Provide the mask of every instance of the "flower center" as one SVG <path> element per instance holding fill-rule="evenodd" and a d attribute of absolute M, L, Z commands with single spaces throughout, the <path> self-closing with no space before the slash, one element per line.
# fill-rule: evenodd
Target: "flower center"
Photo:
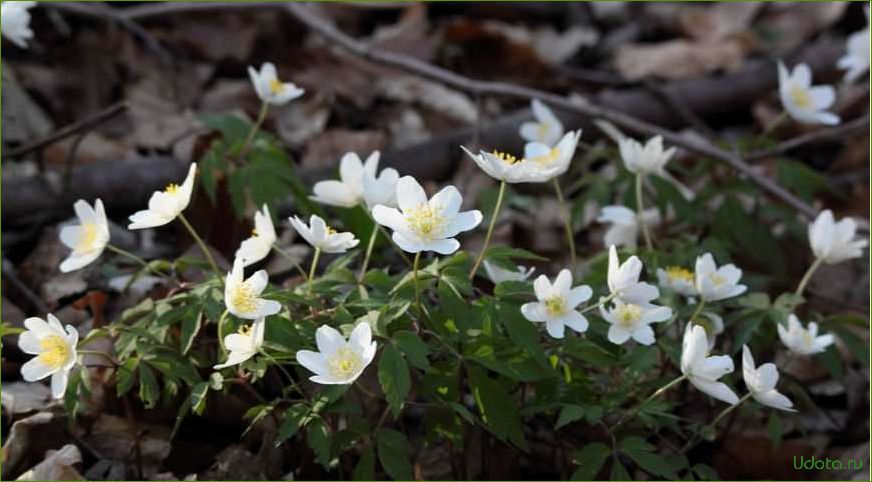
<path fill-rule="evenodd" d="M 326 235 L 332 235 L 337 233 L 337 231 L 333 228 L 329 226 L 326 226 L 325 231 Z"/>
<path fill-rule="evenodd" d="M 60 368 L 68 359 L 71 353 L 70 348 L 64 339 L 58 335 L 51 335 L 40 340 L 40 346 L 41 352 L 37 358 L 44 364 L 54 369 Z"/>
<path fill-rule="evenodd" d="M 178 191 L 180 187 L 179 185 L 174 183 L 171 183 L 166 186 L 165 191 L 168 194 L 176 194 Z"/>
<path fill-rule="evenodd" d="M 406 216 L 406 220 L 412 231 L 424 240 L 431 241 L 437 238 L 446 223 L 446 219 L 441 214 L 441 208 L 437 207 L 433 207 L 428 204 L 422 204 L 409 212 Z"/>
<path fill-rule="evenodd" d="M 809 90 L 797 85 L 793 85 L 790 89 L 790 95 L 797 107 L 804 109 L 810 109 L 812 106 L 812 100 L 810 95 Z"/>
<path fill-rule="evenodd" d="M 344 379 L 349 377 L 358 371 L 362 365 L 362 361 L 360 356 L 355 351 L 348 347 L 341 347 L 335 351 L 328 361 L 329 372 L 332 377 L 340 379 Z"/>
<path fill-rule="evenodd" d="M 557 316 L 563 314 L 566 310 L 566 305 L 565 301 L 563 297 L 558 295 L 554 295 L 545 300 L 546 309 L 551 316 Z"/>
<path fill-rule="evenodd" d="M 256 300 L 256 296 L 249 286 L 247 282 L 243 282 L 234 287 L 231 297 L 231 302 L 236 308 L 238 310 L 243 313 L 249 313 L 255 311 L 257 306 Z"/>
<path fill-rule="evenodd" d="M 560 151 L 557 147 L 553 147 L 547 154 L 545 154 L 538 156 L 533 157 L 529 160 L 545 165 L 548 165 L 555 161 L 560 155 Z"/>
<path fill-rule="evenodd" d="M 682 281 L 693 282 L 694 277 L 693 273 L 686 269 L 679 266 L 671 266 L 666 268 L 667 277 L 671 282 Z"/>
<path fill-rule="evenodd" d="M 717 273 L 712 273 L 710 276 L 710 280 L 711 280 L 714 286 L 720 286 L 726 283 L 726 279 L 722 276 Z"/>
<path fill-rule="evenodd" d="M 641 317 L 642 311 L 640 307 L 632 304 L 625 304 L 619 306 L 617 309 L 617 313 L 619 325 L 625 328 L 630 328 L 636 325 Z"/>
<path fill-rule="evenodd" d="M 284 85 L 281 81 L 276 78 L 269 80 L 269 85 L 270 91 L 274 94 L 281 94 L 285 89 Z"/>
<path fill-rule="evenodd" d="M 81 224 L 82 234 L 75 246 L 75 251 L 87 251 L 91 250 L 98 234 L 97 224 L 89 222 Z"/>
<path fill-rule="evenodd" d="M 551 129 L 551 124 L 546 122 L 545 123 L 541 123 L 539 124 L 537 129 L 537 133 L 540 139 L 544 139 L 547 136 Z"/>
<path fill-rule="evenodd" d="M 802 340 L 803 338 L 803 343 L 808 346 L 812 345 L 813 341 L 813 337 L 811 335 L 809 331 L 805 330 L 803 332 Z"/>
<path fill-rule="evenodd" d="M 505 163 L 511 165 L 518 163 L 523 161 L 525 159 L 520 159 L 513 155 L 504 152 L 493 150 L 493 155 L 497 157 Z"/>
<path fill-rule="evenodd" d="M 251 325 L 245 324 L 246 325 L 242 325 L 238 328 L 237 333 L 244 336 L 250 336 L 251 334 L 252 329 Z"/>
<path fill-rule="evenodd" d="M 252 229 L 251 235 L 254 237 L 260 236 L 259 235 L 257 229 L 255 228 L 256 229 Z"/>

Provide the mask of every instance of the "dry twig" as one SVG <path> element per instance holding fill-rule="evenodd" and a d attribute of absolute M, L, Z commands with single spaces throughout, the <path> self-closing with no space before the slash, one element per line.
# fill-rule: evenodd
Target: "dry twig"
<path fill-rule="evenodd" d="M 778 155 L 804 145 L 821 141 L 845 138 L 856 133 L 865 132 L 868 134 L 870 118 L 868 114 L 841 125 L 804 134 L 784 141 L 772 148 L 750 153 L 745 157 L 750 161 L 757 160 Z"/>

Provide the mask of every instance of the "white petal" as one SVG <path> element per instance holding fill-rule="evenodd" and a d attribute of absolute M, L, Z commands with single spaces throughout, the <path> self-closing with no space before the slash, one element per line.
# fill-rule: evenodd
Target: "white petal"
<path fill-rule="evenodd" d="M 348 343 L 353 347 L 361 351 L 370 346 L 372 341 L 372 334 L 370 325 L 366 322 L 359 322 L 350 335 Z"/>
<path fill-rule="evenodd" d="M 629 340 L 630 336 L 630 332 L 622 326 L 616 324 L 612 324 L 608 331 L 607 338 L 611 343 L 619 345 L 624 343 Z"/>
<path fill-rule="evenodd" d="M 313 187 L 314 196 L 311 196 L 310 199 L 323 204 L 340 207 L 351 208 L 360 202 L 354 194 L 344 183 L 334 180 L 327 180 L 316 183 Z"/>
<path fill-rule="evenodd" d="M 482 219 L 482 215 L 480 211 L 476 210 L 473 210 L 457 213 L 448 226 L 445 227 L 441 236 L 448 238 L 453 237 L 460 233 L 473 229 L 481 223 Z"/>
<path fill-rule="evenodd" d="M 397 199 L 399 207 L 404 212 L 415 208 L 427 202 L 426 194 L 420 184 L 412 176 L 404 176 L 397 181 Z"/>
<path fill-rule="evenodd" d="M 403 230 L 407 224 L 405 218 L 401 212 L 394 208 L 381 205 L 375 205 L 372 210 L 373 219 L 380 224 L 389 228 L 395 231 Z"/>
<path fill-rule="evenodd" d="M 69 373 L 67 370 L 59 370 L 52 375 L 51 382 L 51 390 L 52 394 L 55 399 L 59 399 L 63 397 L 68 383 Z"/>
<path fill-rule="evenodd" d="M 575 331 L 579 333 L 584 333 L 588 328 L 589 324 L 586 318 L 582 314 L 574 310 L 570 311 L 560 319 L 561 322 Z"/>
<path fill-rule="evenodd" d="M 546 322 L 546 330 L 550 336 L 557 339 L 561 339 L 564 337 L 565 327 L 563 323 L 559 321 L 555 320 L 550 320 Z"/>
<path fill-rule="evenodd" d="M 328 325 L 323 325 L 316 330 L 316 343 L 319 352 L 328 357 L 332 355 L 337 349 L 346 345 L 346 340 L 338 330 Z"/>
<path fill-rule="evenodd" d="M 326 356 L 321 353 L 305 350 L 301 350 L 296 352 L 296 359 L 299 364 L 310 371 L 317 374 L 325 374 L 329 372 L 329 368 L 327 365 Z"/>
<path fill-rule="evenodd" d="M 528 320 L 534 322 L 544 322 L 549 318 L 546 314 L 545 310 L 541 303 L 537 302 L 529 302 L 522 305 L 520 309 L 523 316 Z"/>
<path fill-rule="evenodd" d="M 22 378 L 26 381 L 30 382 L 40 380 L 54 373 L 58 369 L 56 369 L 44 364 L 38 357 L 35 357 L 22 365 L 21 370 Z"/>
<path fill-rule="evenodd" d="M 655 334 L 653 329 L 648 325 L 643 324 L 638 327 L 632 332 L 632 336 L 634 340 L 643 345 L 651 345 L 655 343 Z"/>
<path fill-rule="evenodd" d="M 143 210 L 135 213 L 129 217 L 130 223 L 127 229 L 143 229 L 157 227 L 167 224 L 172 221 L 175 217 L 167 217 L 166 215 L 147 210 Z"/>
<path fill-rule="evenodd" d="M 73 252 L 66 258 L 61 263 L 59 266 L 59 270 L 64 273 L 74 271 L 82 268 L 90 264 L 102 255 L 102 250 L 81 254 Z"/>
<path fill-rule="evenodd" d="M 565 297 L 570 290 L 572 282 L 572 275 L 568 269 L 562 269 L 558 274 L 552 286 L 554 293 Z"/>
<path fill-rule="evenodd" d="M 392 241 L 403 250 L 410 253 L 417 253 L 426 250 L 426 246 L 418 241 L 410 239 L 401 233 L 396 230 L 392 235 Z"/>
<path fill-rule="evenodd" d="M 536 296 L 539 300 L 543 301 L 552 295 L 552 287 L 551 283 L 546 275 L 540 275 L 534 280 L 533 284 L 534 292 Z"/>
<path fill-rule="evenodd" d="M 592 295 L 592 291 L 590 287 L 586 285 L 582 285 L 571 289 L 566 297 L 567 307 L 571 309 L 576 307 L 580 304 L 590 299 Z"/>
<path fill-rule="evenodd" d="M 782 394 L 775 390 L 769 390 L 764 392 L 754 393 L 753 396 L 759 403 L 774 408 L 786 411 L 796 411 L 792 408 L 793 404 L 791 400 Z"/>
<path fill-rule="evenodd" d="M 452 254 L 458 250 L 461 244 L 455 239 L 443 239 L 441 240 L 435 240 L 430 242 L 422 243 L 425 250 L 433 251 L 443 255 L 448 255 Z"/>
<path fill-rule="evenodd" d="M 438 192 L 430 199 L 429 204 L 432 207 L 441 209 L 441 214 L 446 217 L 450 218 L 457 214 L 462 203 L 462 197 L 456 187 L 449 185 Z"/>
<path fill-rule="evenodd" d="M 735 405 L 738 401 L 738 396 L 725 384 L 721 382 L 715 382 L 695 377 L 691 377 L 690 380 L 695 387 L 701 391 L 712 397 L 730 404 Z"/>
<path fill-rule="evenodd" d="M 40 341 L 34 333 L 30 331 L 25 331 L 20 334 L 18 340 L 18 348 L 25 353 L 35 355 L 41 353 Z"/>

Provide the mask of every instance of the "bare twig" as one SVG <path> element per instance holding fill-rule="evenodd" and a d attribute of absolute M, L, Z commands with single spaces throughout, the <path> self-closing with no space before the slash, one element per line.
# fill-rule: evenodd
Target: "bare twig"
<path fill-rule="evenodd" d="M 40 315 L 46 314 L 50 311 L 48 306 L 43 302 L 41 298 L 32 291 L 23 281 L 18 278 L 16 269 L 13 263 L 3 256 L 2 261 L 2 272 L 4 277 L 8 279 L 23 296 L 30 302 Z"/>
<path fill-rule="evenodd" d="M 843 138 L 853 134 L 865 131 L 868 133 L 870 118 L 868 114 L 841 125 L 830 128 L 818 130 L 789 139 L 780 143 L 775 147 L 751 153 L 745 157 L 750 161 L 757 160 L 778 155 L 804 145 L 821 141 Z"/>

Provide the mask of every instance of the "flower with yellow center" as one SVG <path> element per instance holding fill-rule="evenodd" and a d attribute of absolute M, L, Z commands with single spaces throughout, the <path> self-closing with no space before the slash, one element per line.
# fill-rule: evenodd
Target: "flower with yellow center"
<path fill-rule="evenodd" d="M 696 293 L 706 302 L 716 301 L 736 296 L 743 293 L 747 290 L 747 286 L 738 283 L 743 272 L 731 263 L 718 268 L 711 254 L 706 253 L 696 259 L 695 274 L 695 283 Z"/>
<path fill-rule="evenodd" d="M 225 284 L 224 300 L 228 311 L 235 316 L 246 319 L 255 319 L 279 313 L 282 305 L 277 301 L 263 299 L 259 297 L 268 283 L 268 273 L 264 270 L 258 271 L 247 279 L 243 281 L 244 271 L 242 259 L 237 257 L 234 261 L 232 270 L 228 273 Z"/>
<path fill-rule="evenodd" d="M 277 238 L 277 236 L 268 206 L 264 204 L 261 211 L 256 212 L 254 216 L 254 223 L 255 227 L 252 231 L 252 236 L 242 242 L 234 257 L 243 259 L 243 266 L 248 266 L 258 262 L 267 257 L 273 246 Z"/>
<path fill-rule="evenodd" d="M 265 323 L 265 318 L 261 317 L 255 320 L 252 325 L 241 325 L 236 333 L 229 334 L 224 337 L 224 345 L 229 352 L 228 358 L 224 363 L 214 365 L 213 369 L 221 369 L 230 366 L 240 364 L 256 355 L 260 350 L 264 341 Z"/>
<path fill-rule="evenodd" d="M 359 244 L 359 240 L 355 238 L 353 234 L 349 232 L 339 232 L 329 227 L 323 219 L 316 215 L 312 215 L 308 227 L 297 215 L 288 219 L 294 228 L 310 245 L 319 250 L 326 253 L 343 253 Z"/>
<path fill-rule="evenodd" d="M 791 314 L 788 318 L 787 328 L 780 324 L 777 325 L 777 330 L 780 338 L 784 345 L 793 352 L 802 355 L 812 355 L 823 352 L 830 345 L 834 343 L 834 339 L 833 335 L 829 334 L 818 336 L 818 325 L 814 322 L 810 322 L 807 329 L 803 327 L 801 322 L 795 315 Z"/>
<path fill-rule="evenodd" d="M 641 281 L 639 279 L 643 265 L 640 259 L 636 256 L 631 256 L 624 263 L 620 263 L 615 245 L 611 245 L 609 249 L 607 282 L 611 296 L 624 302 L 645 306 L 651 305 L 651 301 L 660 296 L 657 287 Z"/>
<path fill-rule="evenodd" d="M 129 230 L 151 228 L 161 226 L 171 222 L 188 207 L 193 191 L 197 167 L 196 163 L 192 163 L 184 182 L 180 185 L 173 183 L 169 184 L 164 191 L 154 192 L 149 200 L 148 209 L 139 211 L 129 217 L 130 221 Z"/>
<path fill-rule="evenodd" d="M 663 141 L 662 136 L 655 136 L 648 140 L 644 145 L 638 141 L 629 137 L 623 137 L 618 142 L 619 149 L 622 160 L 627 170 L 635 174 L 646 175 L 656 175 L 665 178 L 670 177 L 666 171 L 665 166 L 674 154 L 676 150 L 674 147 L 664 150 Z"/>
<path fill-rule="evenodd" d="M 547 332 L 554 338 L 563 338 L 566 325 L 580 334 L 588 329 L 588 321 L 577 309 L 578 305 L 588 300 L 592 296 L 592 291 L 589 286 L 583 285 L 572 288 L 572 276 L 569 270 L 562 269 L 552 284 L 546 275 L 541 275 L 533 282 L 534 292 L 538 301 L 526 303 L 521 306 L 521 313 L 528 320 L 535 323 L 545 323 Z"/>
<path fill-rule="evenodd" d="M 316 344 L 319 351 L 301 350 L 296 353 L 296 358 L 298 363 L 315 374 L 309 379 L 315 383 L 331 385 L 336 384 L 343 385 L 353 383 L 372 361 L 376 353 L 377 345 L 373 340 L 370 325 L 365 321 L 357 324 L 347 341 L 339 331 L 327 325 L 320 326 L 316 332 Z"/>
<path fill-rule="evenodd" d="M 24 321 L 25 331 L 19 336 L 18 345 L 23 352 L 36 356 L 21 366 L 22 377 L 27 381 L 36 381 L 51 376 L 51 390 L 54 398 L 61 398 L 65 392 L 70 372 L 77 360 L 77 353 L 78 333 L 75 328 L 69 325 L 64 329 L 57 318 L 48 313 L 46 321 L 36 317 L 29 318 Z"/>
<path fill-rule="evenodd" d="M 79 269 L 91 263 L 101 255 L 109 241 L 110 237 L 108 223 L 102 202 L 99 198 L 92 208 L 86 201 L 78 200 L 73 206 L 79 221 L 79 225 L 63 227 L 60 232 L 60 241 L 73 250 L 60 265 L 60 272 L 67 272 Z"/>
<path fill-rule="evenodd" d="M 610 342 L 621 345 L 631 338 L 642 345 L 652 345 L 655 341 L 655 334 L 650 325 L 652 323 L 665 321 L 671 318 L 672 314 L 671 308 L 667 307 L 652 305 L 643 306 L 615 300 L 613 308 L 607 309 L 601 304 L 600 309 L 601 316 L 611 325 L 607 335 Z"/>
<path fill-rule="evenodd" d="M 685 296 L 691 296 L 695 295 L 694 273 L 680 266 L 668 266 L 666 269 L 658 268 L 656 272 L 658 279 L 658 283 L 661 287 L 666 288 Z"/>
<path fill-rule="evenodd" d="M 393 230 L 392 239 L 403 250 L 412 253 L 424 251 L 434 251 L 442 255 L 453 254 L 461 245 L 454 237 L 460 233 L 474 228 L 482 221 L 482 214 L 477 210 L 459 212 L 463 198 L 454 186 L 447 186 L 429 199 L 420 184 L 411 176 L 406 176 L 398 180 L 396 193 L 399 209 L 377 204 L 371 211 L 376 222 Z"/>
<path fill-rule="evenodd" d="M 519 135 L 525 140 L 529 142 L 537 142 L 550 147 L 554 145 L 560 139 L 564 132 L 564 127 L 560 121 L 546 105 L 537 99 L 531 100 L 531 108 L 535 121 L 531 122 L 529 121 L 522 123 L 519 129 Z"/>
<path fill-rule="evenodd" d="M 832 107 L 835 101 L 835 89 L 829 85 L 812 86 L 811 70 L 807 64 L 802 63 L 795 66 L 791 73 L 782 62 L 778 62 L 779 86 L 779 94 L 785 111 L 797 122 L 815 124 L 835 125 L 840 122 L 840 118 L 827 110 Z"/>
<path fill-rule="evenodd" d="M 488 152 L 484 151 L 474 154 L 461 145 L 461 147 L 485 173 L 498 180 L 510 183 L 539 183 L 548 181 L 566 172 L 573 157 L 581 134 L 580 130 L 567 133 L 556 145 L 552 146 L 537 142 L 530 142 L 525 145 L 524 157 L 519 157 L 499 151 Z"/>
<path fill-rule="evenodd" d="M 256 70 L 252 65 L 248 67 L 249 76 L 256 92 L 261 101 L 267 104 L 278 105 L 284 104 L 302 95 L 305 91 L 292 83 L 284 83 L 279 80 L 275 65 L 269 62 L 265 62 L 261 67 L 260 71 Z"/>
<path fill-rule="evenodd" d="M 866 239 L 856 237 L 856 230 L 857 224 L 852 218 L 845 218 L 836 222 L 831 210 L 824 210 L 818 216 L 808 227 L 808 236 L 810 245 L 816 258 L 827 264 L 834 264 L 854 258 L 861 257 L 868 243 Z"/>

